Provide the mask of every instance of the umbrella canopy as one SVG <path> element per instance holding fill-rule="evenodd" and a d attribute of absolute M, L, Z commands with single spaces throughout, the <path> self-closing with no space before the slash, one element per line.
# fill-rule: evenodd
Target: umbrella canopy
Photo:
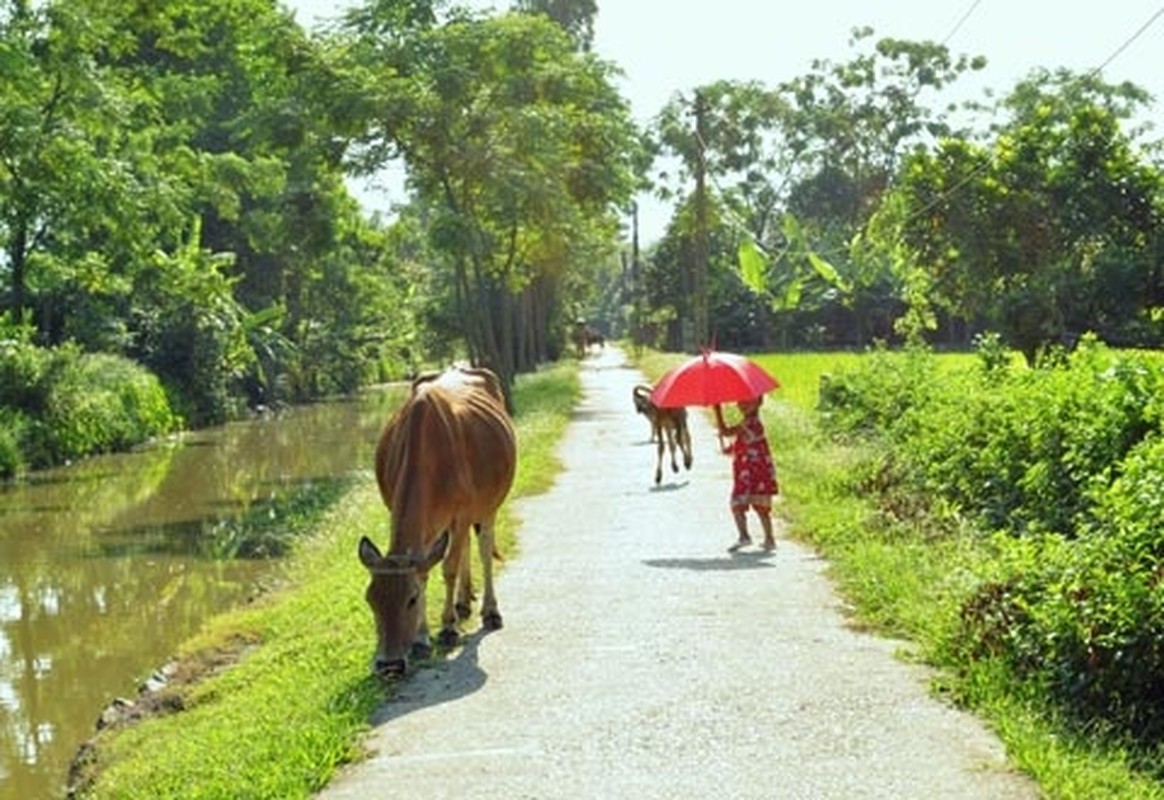
<path fill-rule="evenodd" d="M 694 357 L 666 373 L 654 388 L 650 396 L 651 401 L 660 408 L 685 406 L 706 406 L 754 399 L 780 386 L 779 382 L 756 363 L 741 355 L 727 352 L 705 351 L 700 355 Z"/>

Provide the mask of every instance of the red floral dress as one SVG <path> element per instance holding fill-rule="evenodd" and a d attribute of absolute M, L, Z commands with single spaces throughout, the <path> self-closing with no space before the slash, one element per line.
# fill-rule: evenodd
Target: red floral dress
<path fill-rule="evenodd" d="M 752 505 L 761 507 L 770 505 L 772 496 L 778 494 L 776 469 L 763 426 L 758 415 L 745 417 L 735 429 L 736 434 L 731 448 L 733 459 L 733 482 L 731 505 L 735 507 Z"/>

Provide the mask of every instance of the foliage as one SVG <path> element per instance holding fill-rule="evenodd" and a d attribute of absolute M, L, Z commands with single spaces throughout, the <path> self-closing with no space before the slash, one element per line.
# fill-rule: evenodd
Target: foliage
<path fill-rule="evenodd" d="M 696 243 L 689 216 L 693 211 L 689 204 L 680 216 L 679 221 L 668 229 L 666 237 L 647 255 L 642 269 L 641 288 L 646 307 L 650 309 L 644 330 L 640 334 L 645 343 L 675 350 L 690 351 L 701 344 L 693 340 L 694 330 L 685 330 L 694 314 L 693 287 L 694 280 L 688 268 L 693 262 Z M 768 345 L 771 337 L 772 316 L 764 298 L 750 291 L 734 268 L 734 235 L 718 216 L 714 205 L 709 216 L 707 247 L 707 283 L 709 326 L 709 342 L 722 349 L 758 349 Z M 680 270 L 674 269 L 675 264 L 686 265 Z"/>
<path fill-rule="evenodd" d="M 867 353 L 858 367 L 838 374 L 825 373 L 821 377 L 818 408 L 823 426 L 834 434 L 870 434 L 891 429 L 913 409 L 924 402 L 939 389 L 939 384 L 932 379 L 935 363 L 932 353 L 924 348 L 914 348 L 902 354 L 880 345 Z"/>
<path fill-rule="evenodd" d="M 998 531 L 982 549 L 988 556 L 967 565 L 952 596 L 957 608 L 938 629 L 935 653 L 960 674 L 970 677 L 997 665 L 1031 697 L 1050 704 L 1066 725 L 1130 747 L 1136 761 L 1148 768 L 1164 739 L 1164 720 L 1159 703 L 1164 673 L 1164 596 L 1161 592 L 1160 567 L 1164 546 L 1159 514 L 1164 505 L 1159 469 L 1162 447 L 1160 393 L 1164 364 L 1155 354 L 1109 350 L 1090 338 L 1074 353 L 1032 369 L 1014 366 L 997 351 L 997 341 L 986 337 L 978 366 L 946 372 L 918 393 L 915 376 L 872 361 L 845 378 L 843 391 L 824 391 L 821 399 L 830 423 L 849 434 L 862 431 L 880 442 L 861 469 L 859 486 L 872 493 L 885 522 L 923 527 L 930 536 L 949 536 L 963 528 Z"/>
<path fill-rule="evenodd" d="M 395 365 L 384 331 L 411 335 L 411 318 L 396 300 L 393 281 L 361 279 L 359 272 L 387 263 L 380 253 L 386 242 L 372 234 L 343 185 L 342 155 L 355 130 L 346 89 L 353 83 L 335 53 L 311 42 L 288 14 L 265 0 L 250 0 L 198 9 L 186 2 L 113 4 L 68 0 L 36 4 L 6 2 L 0 42 L 6 67 L 1 78 L 0 240 L 5 268 L 0 271 L 0 309 L 34 325 L 36 343 L 49 346 L 71 341 L 88 350 L 128 355 L 156 369 L 191 424 L 222 422 L 244 402 L 259 404 L 312 397 L 375 379 L 383 366 Z M 369 346 L 365 325 L 380 329 L 379 346 Z"/>
<path fill-rule="evenodd" d="M 513 5 L 515 9 L 528 13 L 543 13 L 559 24 L 574 41 L 581 51 L 591 51 L 594 37 L 594 21 L 598 14 L 598 6 L 596 0 L 515 0 Z"/>
<path fill-rule="evenodd" d="M 10 475 L 25 468 L 38 469 L 97 453 L 123 449 L 177 429 L 179 419 L 173 414 L 162 385 L 153 374 L 125 358 L 108 354 L 84 354 L 73 346 L 45 350 L 28 343 L 10 342 L 0 345 L 0 415 L 4 443 L 3 474 Z"/>
<path fill-rule="evenodd" d="M 684 198 L 675 211 L 675 225 L 684 224 L 690 236 L 693 216 L 685 210 L 705 181 L 710 188 L 709 214 L 719 219 L 750 265 L 744 282 L 772 306 L 785 346 L 813 343 L 801 332 L 825 330 L 833 341 L 862 344 L 894 334 L 893 317 L 900 311 L 907 282 L 898 274 L 898 260 L 869 257 L 870 249 L 856 246 L 864 225 L 873 216 L 906 153 L 933 137 L 954 133 L 943 112 L 935 113 L 920 100 L 948 86 L 967 71 L 982 68 L 983 60 L 952 56 L 943 44 L 874 38 L 872 29 L 854 29 L 850 45 L 865 50 L 844 64 L 815 60 L 809 73 L 770 89 L 757 82 L 718 81 L 673 99 L 658 116 L 654 129 L 664 152 L 678 158 L 680 170 L 663 178 L 662 192 Z M 688 253 L 683 261 L 671 259 L 665 268 L 680 275 L 694 270 Z"/>
<path fill-rule="evenodd" d="M 456 15 L 446 22 L 396 39 L 386 39 L 365 22 L 353 27 L 355 61 L 376 88 L 368 114 L 366 144 L 359 156 L 360 167 L 371 172 L 395 154 L 402 154 L 412 190 L 426 219 L 431 247 L 439 255 L 452 313 L 472 359 L 491 363 L 508 387 L 516 369 L 531 369 L 545 354 L 548 325 L 562 322 L 562 299 L 556 293 L 568 276 L 608 254 L 618 225 L 614 211 L 629 199 L 636 139 L 627 104 L 613 88 L 614 67 L 590 55 L 579 53 L 560 27 L 541 15 L 511 14 L 491 19 Z"/>
<path fill-rule="evenodd" d="M 919 153 L 907 164 L 897 190 L 906 201 L 886 209 L 903 216 L 900 231 L 914 258 L 930 272 L 936 304 L 955 316 L 995 328 L 1033 364 L 1042 350 L 1092 330 L 1114 343 L 1140 343 L 1145 319 L 1157 303 L 1160 290 L 1153 247 L 1162 227 L 1160 173 L 1121 125 L 1145 99 L 1133 86 L 1109 87 L 1093 76 L 1060 75 L 1038 75 L 1018 86 L 1006 102 L 1014 115 L 988 147 L 954 139 L 943 141 L 933 153 Z"/>
<path fill-rule="evenodd" d="M 10 407 L 0 405 L 0 478 L 10 478 L 23 472 L 28 468 L 22 445 L 27 436 L 27 431 L 30 421 L 27 415 Z"/>

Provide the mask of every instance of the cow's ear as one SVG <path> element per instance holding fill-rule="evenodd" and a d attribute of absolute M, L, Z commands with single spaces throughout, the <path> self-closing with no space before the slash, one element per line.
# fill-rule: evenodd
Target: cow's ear
<path fill-rule="evenodd" d="M 420 567 L 423 571 L 427 571 L 437 564 L 444 556 L 449 544 L 451 537 L 450 529 L 446 529 L 435 541 L 424 558 L 423 562 Z"/>
<path fill-rule="evenodd" d="M 359 542 L 358 551 L 360 562 L 371 571 L 382 559 L 382 555 L 376 546 L 367 536 L 363 536 Z"/>

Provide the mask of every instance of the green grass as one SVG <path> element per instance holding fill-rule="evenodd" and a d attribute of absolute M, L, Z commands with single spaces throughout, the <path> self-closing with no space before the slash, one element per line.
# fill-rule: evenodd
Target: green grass
<path fill-rule="evenodd" d="M 829 562 L 829 574 L 851 611 L 852 625 L 911 642 L 904 655 L 936 667 L 935 692 L 970 709 L 995 729 L 1006 747 L 1011 763 L 1034 778 L 1047 798 L 1164 800 L 1164 786 L 1137 773 L 1124 749 L 1098 738 L 1081 737 L 1024 696 L 1023 687 L 1009 685 L 1001 672 L 981 664 L 958 680 L 942 660 L 943 635 L 971 566 L 992 557 L 987 539 L 973 534 L 933 537 L 925 530 L 912 530 L 885 524 L 872 504 L 852 489 L 851 469 L 866 453 L 828 440 L 820 434 L 814 415 L 821 375 L 845 371 L 865 356 L 855 353 L 793 353 L 750 356 L 777 377 L 782 386 L 770 394 L 761 411 L 778 465 L 783 497 L 779 509 L 787 534 L 816 548 Z M 689 356 L 647 351 L 637 363 L 652 382 Z M 975 354 L 938 354 L 938 372 L 964 366 Z"/>
<path fill-rule="evenodd" d="M 336 506 L 309 541 L 301 545 L 289 561 L 286 587 L 265 597 L 256 607 L 217 618 L 197 640 L 189 643 L 182 654 L 183 668 L 199 675 L 220 660 L 227 665 L 202 680 L 176 681 L 174 700 L 186 709 L 102 734 L 91 770 L 96 779 L 84 796 L 130 800 L 134 798 L 307 798 L 324 786 L 341 764 L 361 757 L 359 739 L 374 708 L 386 698 L 386 685 L 368 674 L 374 635 L 370 613 L 364 602 L 365 574 L 356 557 L 357 542 L 364 533 L 381 542 L 387 537 L 387 517 L 370 472 Z M 561 366 L 518 379 L 515 400 L 520 456 L 512 499 L 546 490 L 560 468 L 553 453 L 580 393 L 575 362 L 565 361 Z M 499 548 L 510 555 L 516 549 L 515 523 L 505 505 L 499 525 Z M 440 610 L 441 579 L 429 581 L 433 623 Z"/>

